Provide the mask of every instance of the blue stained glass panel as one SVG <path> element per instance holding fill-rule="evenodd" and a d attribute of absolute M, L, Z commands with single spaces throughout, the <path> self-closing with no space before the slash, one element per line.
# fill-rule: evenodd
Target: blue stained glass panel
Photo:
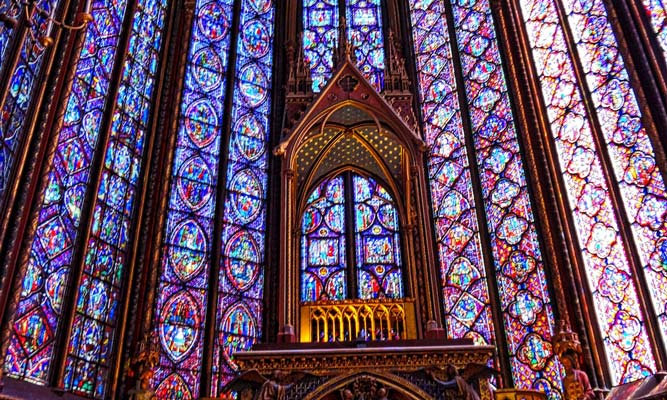
<path fill-rule="evenodd" d="M 334 45 L 338 40 L 338 0 L 304 0 L 303 5 L 303 42 L 305 59 L 309 62 L 311 70 L 311 77 L 313 80 L 313 91 L 318 92 L 322 89 L 330 77 L 333 69 L 333 62 L 332 58 Z"/>
<path fill-rule="evenodd" d="M 353 44 L 357 61 L 357 65 L 361 72 L 378 91 L 382 90 L 384 79 L 384 72 L 385 64 L 383 30 L 381 0 L 348 0 L 346 4 L 347 33 L 349 41 Z"/>
<path fill-rule="evenodd" d="M 145 138 L 149 122 L 152 97 L 162 38 L 162 32 L 168 0 L 160 0 L 154 3 L 147 2 L 139 4 L 134 16 L 127 57 L 124 63 L 121 83 L 112 120 L 111 134 L 105 156 L 101 181 L 98 189 L 93 217 L 93 228 L 86 248 L 84 271 L 78 293 L 75 318 L 69 345 L 64 382 L 67 390 L 97 398 L 104 398 L 107 385 L 112 347 L 115 342 L 115 331 L 124 269 L 127 261 L 129 241 Z"/>
<path fill-rule="evenodd" d="M 93 21 L 88 24 L 71 94 L 68 99 L 63 124 L 59 134 L 52 163 L 48 169 L 46 186 L 41 193 L 41 205 L 36 224 L 35 236 L 30 246 L 30 259 L 23 285 L 31 282 L 31 291 L 22 291 L 18 304 L 8 350 L 5 360 L 5 369 L 8 375 L 38 383 L 46 383 L 49 375 L 55 335 L 60 327 L 58 322 L 61 315 L 65 290 L 68 284 L 73 246 L 77 236 L 80 219 L 80 212 L 90 173 L 90 163 L 96 146 L 100 128 L 101 116 L 104 112 L 104 100 L 109 88 L 109 81 L 126 6 L 126 1 L 95 0 L 92 5 Z M 89 331 L 98 334 L 100 330 Z"/>
<path fill-rule="evenodd" d="M 402 278 L 402 266 L 400 244 L 400 234 L 396 206 L 390 194 L 381 185 L 371 178 L 366 178 L 359 175 L 353 175 L 353 181 L 354 195 L 353 204 L 355 215 L 355 234 L 356 262 L 358 285 L 358 296 L 363 299 L 378 298 L 403 298 Z"/>
<path fill-rule="evenodd" d="M 310 195 L 301 223 L 301 301 L 334 300 L 344 299 L 347 295 L 346 280 L 345 212 L 345 193 L 342 175 L 323 181 Z"/>
<path fill-rule="evenodd" d="M 0 116 L 0 199 L 4 198 L 20 144 L 23 140 L 23 130 L 28 119 L 28 111 L 33 95 L 38 87 L 37 83 L 46 49 L 37 39 L 46 34 L 48 21 L 42 14 L 33 9 L 31 15 L 35 22 L 30 28 L 31 32 L 26 38 L 20 50 L 19 60 L 11 77 L 9 91 L 6 95 Z M 0 24 L 0 60 L 4 61 L 3 53 L 10 39 L 10 30 L 5 24 Z M 51 1 L 41 0 L 36 2 L 36 6 L 48 13 L 54 8 L 58 8 L 58 1 Z M 5 12 L 12 13 L 11 5 L 0 6 L 0 12 L 5 8 Z"/>
<path fill-rule="evenodd" d="M 171 180 L 165 234 L 163 241 L 159 286 L 155 312 L 156 333 L 160 344 L 160 356 L 152 383 L 159 399 L 168 399 L 178 392 L 183 400 L 199 397 L 199 375 L 202 362 L 203 335 L 206 309 L 208 305 L 207 292 L 212 244 L 220 147 L 220 140 L 226 89 L 226 75 L 231 38 L 230 32 L 233 12 L 233 0 L 198 0 L 195 7 L 182 99 Z"/>
<path fill-rule="evenodd" d="M 232 378 L 237 368 L 232 356 L 235 351 L 249 349 L 261 336 L 266 220 L 266 207 L 268 176 L 269 117 L 271 112 L 271 89 L 273 58 L 274 20 L 274 5 L 272 0 L 242 0 L 239 24 L 239 36 L 236 43 L 237 55 L 231 117 L 231 132 L 228 149 L 226 193 L 224 207 L 219 280 L 219 294 L 216 311 L 216 335 L 214 343 L 213 358 L 221 361 L 213 364 L 211 394 L 216 396 L 224 384 Z"/>

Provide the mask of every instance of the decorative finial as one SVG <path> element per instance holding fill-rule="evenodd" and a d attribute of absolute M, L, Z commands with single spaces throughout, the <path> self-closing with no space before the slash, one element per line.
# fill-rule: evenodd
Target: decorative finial
<path fill-rule="evenodd" d="M 581 346 L 577 333 L 572 331 L 568 323 L 564 320 L 559 320 L 558 323 L 559 327 L 557 333 L 553 336 L 552 341 L 555 353 L 560 357 L 565 353 L 569 351 L 573 351 L 580 355 L 582 351 Z"/>

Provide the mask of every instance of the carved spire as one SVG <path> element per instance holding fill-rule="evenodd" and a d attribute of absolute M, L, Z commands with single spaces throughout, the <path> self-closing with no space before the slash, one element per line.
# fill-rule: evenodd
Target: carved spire
<path fill-rule="evenodd" d="M 393 31 L 390 30 L 388 36 L 387 44 L 388 66 L 385 81 L 385 91 L 396 91 L 400 92 L 409 91 L 410 83 L 405 67 L 405 61 L 402 55 L 400 44 L 395 38 Z"/>
<path fill-rule="evenodd" d="M 335 70 L 337 68 L 348 59 L 354 64 L 356 64 L 356 56 L 352 45 L 347 38 L 347 25 L 345 16 L 341 15 L 339 18 L 338 33 L 338 42 L 334 49 L 333 56 L 333 64 Z"/>
<path fill-rule="evenodd" d="M 385 74 L 384 87 L 383 94 L 386 99 L 409 126 L 416 131 L 418 131 L 416 120 L 413 108 L 412 95 L 410 88 L 411 83 L 408 77 L 405 67 L 405 61 L 402 54 L 400 44 L 396 39 L 391 29 L 388 34 L 388 39 L 386 44 L 387 56 L 387 68 Z"/>
<path fill-rule="evenodd" d="M 287 50 L 287 59 L 289 67 L 287 86 L 287 94 L 312 94 L 312 81 L 310 67 L 305 57 L 303 47 L 303 33 L 301 33 L 299 37 L 299 42 L 295 49 L 294 43 L 292 42 L 288 43 Z"/>

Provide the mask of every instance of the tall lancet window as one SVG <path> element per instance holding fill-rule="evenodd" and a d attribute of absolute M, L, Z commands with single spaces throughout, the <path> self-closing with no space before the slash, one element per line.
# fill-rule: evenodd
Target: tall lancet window
<path fill-rule="evenodd" d="M 333 55 L 334 47 L 339 41 L 339 30 L 340 10 L 345 10 L 346 32 L 346 39 L 354 46 L 357 66 L 377 90 L 381 90 L 383 85 L 385 62 L 381 0 L 303 0 L 303 37 L 304 55 L 310 65 L 314 91 L 319 92 L 326 84 L 333 71 Z"/>
<path fill-rule="evenodd" d="M 662 49 L 664 58 L 667 59 L 667 3 L 663 0 L 642 0 L 642 3 L 647 16 L 650 18 L 651 25 L 657 37 L 659 43 Z"/>
<path fill-rule="evenodd" d="M 160 345 L 160 357 L 153 381 L 158 397 L 166 399 L 179 392 L 184 400 L 208 394 L 216 396 L 223 385 L 233 377 L 236 369 L 232 354 L 236 351 L 249 349 L 261 335 L 265 244 L 269 125 L 273 55 L 274 6 L 271 0 L 198 0 L 195 8 L 172 171 L 166 225 L 155 308 L 154 325 Z M 201 369 L 207 359 L 211 361 L 211 387 L 201 388 Z M 215 325 L 213 338 L 206 342 L 205 327 Z"/>
<path fill-rule="evenodd" d="M 24 138 L 30 116 L 28 110 L 33 101 L 33 95 L 39 86 L 39 76 L 48 53 L 45 38 L 49 35 L 54 35 L 53 24 L 49 24 L 48 15 L 57 16 L 60 2 L 56 0 L 39 0 L 29 7 L 19 2 L 5 1 L 0 7 L 0 12 L 19 21 L 16 28 L 12 29 L 9 24 L 0 23 L 0 72 L 11 74 L 7 86 L 0 88 L 0 206 L 6 196 L 11 177 Z M 20 26 L 29 22 L 23 20 L 28 18 L 32 21 L 28 27 Z M 14 45 L 19 54 L 12 54 L 11 50 Z M 28 29 L 27 35 L 20 34 L 23 29 Z"/>
<path fill-rule="evenodd" d="M 114 352 L 118 353 L 118 323 L 122 307 L 121 294 L 128 268 L 139 180 L 154 96 L 154 89 L 167 6 L 167 0 L 156 1 L 148 7 L 138 2 L 97 0 L 92 2 L 93 21 L 88 24 L 61 127 L 55 132 L 56 144 L 51 163 L 45 170 L 46 184 L 41 193 L 35 232 L 31 238 L 27 264 L 5 361 L 5 371 L 10 376 L 45 385 L 54 374 L 65 389 L 82 395 L 103 399 L 107 394 Z M 128 45 L 120 41 L 122 26 L 131 21 Z M 119 83 L 112 80 L 112 71 L 120 65 L 122 71 Z M 57 348 L 66 348 L 64 361 L 59 358 Z M 92 206 L 84 207 L 85 198 L 92 198 Z M 71 321 L 65 320 L 64 315 L 72 315 Z M 132 50 L 141 47 L 141 53 Z M 98 177 L 93 171 L 102 171 Z"/>
<path fill-rule="evenodd" d="M 657 166 L 651 141 L 642 121 L 642 115 L 624 65 L 624 60 L 602 1 L 594 0 L 583 1 L 521 0 L 521 7 L 548 118 L 551 125 L 551 134 L 576 232 L 597 322 L 598 333 L 602 339 L 614 384 L 625 383 L 654 372 L 656 368 L 655 355 L 647 331 L 646 320 L 655 318 L 662 334 L 661 340 L 667 343 L 667 229 L 667 195 L 662 175 Z M 653 304 L 655 315 L 651 315 L 640 303 L 639 290 L 646 290 Z M 646 289 L 642 289 L 632 277 L 639 273 L 646 279 Z M 628 226 L 631 234 L 624 233 L 620 226 Z"/>
<path fill-rule="evenodd" d="M 484 343 L 493 343 L 501 336 L 507 349 L 515 387 L 542 389 L 552 398 L 559 398 L 561 389 L 560 371 L 550 344 L 554 320 L 551 302 L 514 122 L 489 3 L 485 0 L 454 2 L 431 0 L 410 2 L 415 53 L 417 58 L 418 83 L 426 140 L 429 147 L 428 160 L 431 195 L 443 288 L 445 319 L 448 335 L 453 338 L 468 337 Z M 497 290 L 499 301 L 495 310 L 489 304 L 489 287 Z M 493 327 L 492 316 L 494 312 L 501 315 L 502 327 Z M 456 34 L 451 38 L 447 26 L 451 14 Z M 482 256 L 484 247 L 492 257 L 488 266 Z"/>
<path fill-rule="evenodd" d="M 344 173 L 331 178 L 325 179 L 310 194 L 301 221 L 301 301 L 338 300 L 349 298 L 367 299 L 403 297 L 402 263 L 397 209 L 393 198 L 385 188 L 374 179 L 354 173 Z M 351 247 L 345 243 L 355 243 Z"/>

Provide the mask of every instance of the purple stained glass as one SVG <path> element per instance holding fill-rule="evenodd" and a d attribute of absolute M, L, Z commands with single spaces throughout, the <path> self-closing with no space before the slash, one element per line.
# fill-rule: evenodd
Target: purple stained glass
<path fill-rule="evenodd" d="M 398 216 L 394 200 L 386 190 L 372 178 L 367 178 L 354 174 L 353 179 L 355 226 L 356 267 L 358 287 L 358 295 L 361 299 L 384 298 L 403 298 L 402 275 L 402 267 Z"/>
<path fill-rule="evenodd" d="M 306 208 L 301 220 L 301 301 L 338 300 L 347 298 L 346 277 L 346 263 L 345 216 L 345 196 L 343 176 L 339 176 L 324 181 L 310 194 Z"/>
<path fill-rule="evenodd" d="M 5 60 L 5 52 L 14 37 L 13 34 L 15 30 L 6 24 L 2 23 L 0 26 L 0 60 Z M 23 10 L 19 3 L 7 1 L 0 4 L 0 13 L 4 14 L 8 17 L 18 19 L 20 14 Z"/>
<path fill-rule="evenodd" d="M 475 0 L 451 3 L 470 117 L 492 251 L 503 319 L 515 387 L 540 389 L 553 399 L 560 398 L 562 390 L 561 369 L 555 359 L 551 344 L 554 317 L 536 229 L 524 174 L 524 169 L 496 38 L 489 0 Z"/>
<path fill-rule="evenodd" d="M 148 127 L 155 78 L 162 39 L 162 31 L 167 5 L 167 0 L 162 0 L 152 6 L 138 4 L 134 17 L 127 55 L 123 68 L 122 79 L 112 121 L 111 134 L 106 152 L 101 179 L 94 208 L 92 230 L 86 249 L 84 271 L 76 303 L 76 314 L 69 345 L 69 353 L 66 363 L 65 388 L 74 392 L 98 398 L 104 398 L 110 362 L 122 286 L 122 278 L 128 254 L 128 247 L 136 197 L 146 132 Z M 108 229 L 116 225 L 121 229 Z"/>
<path fill-rule="evenodd" d="M 357 66 L 364 75 L 378 91 L 382 90 L 384 79 L 384 72 L 385 64 L 383 32 L 381 0 L 348 0 L 346 3 L 346 9 L 347 29 L 348 39 L 354 47 L 355 54 L 357 59 Z"/>
<path fill-rule="evenodd" d="M 332 57 L 334 44 L 338 42 L 338 0 L 304 0 L 303 5 L 303 38 L 304 54 L 305 58 L 309 63 L 311 70 L 311 76 L 313 80 L 313 91 L 318 92 L 324 87 L 331 75 L 333 67 Z"/>
<path fill-rule="evenodd" d="M 97 143 L 101 118 L 104 111 L 104 100 L 109 88 L 109 81 L 116 51 L 122 22 L 124 18 L 126 2 L 98 0 L 93 2 L 92 12 L 93 20 L 87 27 L 83 47 L 77 67 L 71 95 L 68 100 L 62 128 L 59 133 L 53 161 L 47 172 L 47 183 L 41 195 L 41 205 L 35 235 L 30 247 L 30 259 L 23 285 L 31 289 L 22 291 L 18 304 L 8 351 L 5 360 L 5 369 L 8 375 L 38 383 L 46 383 L 49 375 L 51 358 L 54 350 L 53 341 L 60 326 L 58 322 L 61 315 L 65 290 L 68 284 L 73 245 L 77 237 L 80 219 L 80 212 L 90 173 L 90 162 Z M 89 327 L 95 335 L 101 331 L 94 327 Z"/>
<path fill-rule="evenodd" d="M 183 399 L 199 398 L 199 379 L 202 357 L 205 311 L 208 306 L 207 289 L 212 245 L 218 169 L 220 153 L 220 139 L 225 99 L 227 62 L 231 42 L 230 33 L 234 0 L 213 1 L 200 0 L 196 3 L 191 35 L 173 164 L 166 225 L 155 314 L 156 332 L 160 345 L 160 356 L 152 383 L 159 399 L 171 398 L 174 393 L 181 393 Z"/>
<path fill-rule="evenodd" d="M 420 95 L 426 140 L 429 147 L 428 167 L 435 228 L 443 287 L 443 298 L 447 333 L 450 338 L 472 338 L 478 343 L 495 343 L 495 337 L 484 262 L 482 257 L 478 223 L 476 215 L 469 163 L 462 122 L 448 32 L 445 6 L 442 1 L 413 2 L 410 5 Z"/>
<path fill-rule="evenodd" d="M 274 8 L 272 0 L 242 0 L 239 24 L 239 36 L 236 43 L 237 53 L 231 117 L 231 134 L 228 147 L 226 194 L 224 208 L 219 279 L 219 293 L 216 311 L 216 333 L 212 359 L 221 361 L 213 364 L 211 394 L 216 397 L 220 390 L 234 375 L 237 368 L 233 359 L 233 352 L 249 349 L 261 336 L 263 297 L 268 168 L 269 118 L 271 110 L 271 87 L 273 62 Z"/>
<path fill-rule="evenodd" d="M 667 2 L 664 0 L 641 0 L 646 14 L 650 19 L 651 25 L 656 35 L 663 52 L 663 57 L 667 60 Z"/>
<path fill-rule="evenodd" d="M 631 87 L 628 75 L 603 4 L 597 0 L 589 0 L 576 3 L 563 2 L 576 44 L 581 64 L 586 75 L 586 82 L 595 106 L 598 119 L 624 205 L 630 220 L 633 234 L 641 260 L 651 299 L 655 308 L 663 342 L 667 345 L 667 268 L 667 256 L 663 250 L 667 242 L 667 193 L 662 174 L 657 165 L 655 153 L 647 133 L 641 122 L 641 114 L 635 94 Z"/>
<path fill-rule="evenodd" d="M 655 370 L 656 366 L 646 331 L 636 288 L 630 277 L 632 273 L 619 229 L 619 224 L 612 205 L 609 191 L 593 136 L 592 126 L 583 100 L 581 85 L 574 73 L 574 63 L 565 39 L 564 31 L 553 0 L 521 0 L 521 6 L 548 115 L 561 169 L 585 265 L 585 270 L 613 379 L 616 384 L 628 382 L 642 377 Z M 592 97 L 601 116 L 609 115 L 600 102 L 602 93 L 615 94 L 607 100 L 621 98 L 618 107 L 608 103 L 614 110 L 610 121 L 603 121 L 603 131 L 620 120 L 631 116 L 627 112 L 639 112 L 632 107 L 634 98 L 630 93 L 608 87 L 617 85 L 624 77 L 617 48 L 612 46 L 597 54 L 603 57 L 612 57 L 596 68 L 606 65 L 612 75 L 605 74 L 605 82 L 600 82 L 592 72 L 589 56 L 585 54 L 581 56 L 582 65 L 587 73 L 587 82 L 593 90 Z M 592 2 L 586 1 L 580 5 L 588 7 L 586 14 L 590 13 L 590 21 L 598 24 L 596 29 L 587 34 L 589 40 L 594 32 L 610 44 L 615 43 L 605 18 L 600 19 L 603 10 Z M 610 155 L 622 149 L 622 153 L 611 156 L 615 169 L 621 162 L 625 146 L 633 146 L 629 142 L 622 146 L 609 140 Z M 641 125 L 637 120 L 636 130 L 627 131 L 641 146 L 647 144 Z M 638 191 L 632 179 L 624 185 L 624 197 Z M 579 48 L 583 46 L 580 27 L 571 29 Z M 655 185 L 660 181 L 652 177 L 645 183 Z M 621 129 L 616 128 L 604 134 L 623 133 Z M 641 234 L 633 224 L 635 238 Z M 585 51 L 594 51 L 595 45 L 590 43 L 591 48 Z M 630 109 L 623 109 L 623 104 L 630 105 Z M 570 10 L 571 18 L 577 19 Z M 585 24 L 588 29 L 593 25 Z"/>
<path fill-rule="evenodd" d="M 23 131 L 28 115 L 28 111 L 40 72 L 46 49 L 37 39 L 32 41 L 31 37 L 38 38 L 45 34 L 48 23 L 44 16 L 33 9 L 31 15 L 35 22 L 30 28 L 31 32 L 26 38 L 21 48 L 18 62 L 10 80 L 10 86 L 0 113 L 0 199 L 4 198 L 20 144 L 23 140 Z M 0 60 L 4 60 L 3 53 L 7 46 L 10 39 L 10 30 L 4 24 L 0 24 Z M 36 2 L 36 6 L 48 13 L 54 8 L 58 6 L 58 0 L 52 2 L 41 0 Z M 5 8 L 5 12 L 12 13 L 12 5 L 0 6 L 0 12 Z"/>

